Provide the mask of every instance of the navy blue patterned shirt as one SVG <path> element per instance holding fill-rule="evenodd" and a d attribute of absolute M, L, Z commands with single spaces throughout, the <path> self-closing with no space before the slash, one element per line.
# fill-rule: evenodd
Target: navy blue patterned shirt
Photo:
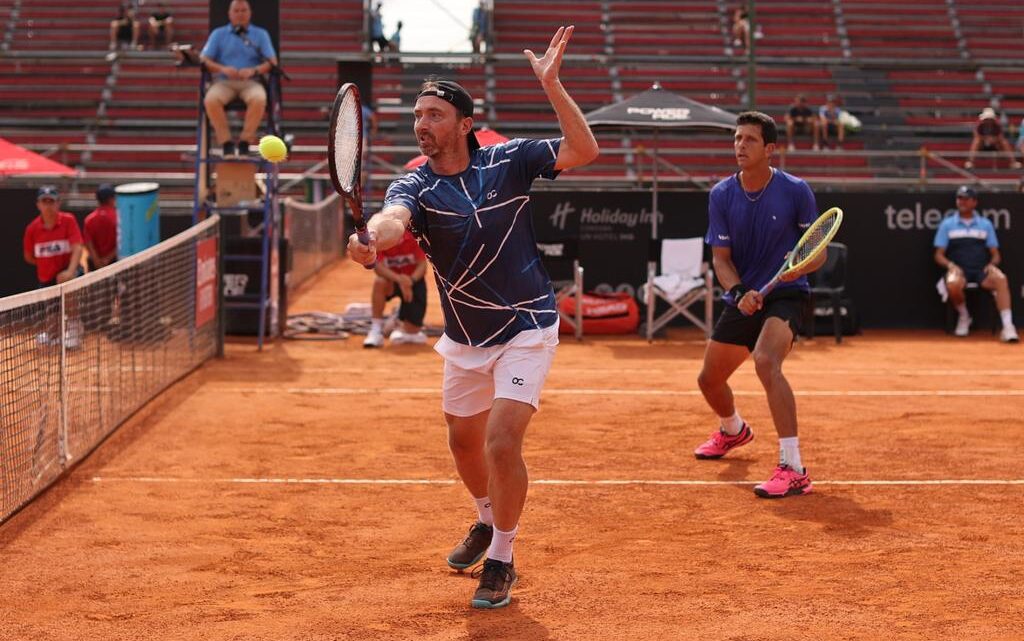
<path fill-rule="evenodd" d="M 460 344 L 483 347 L 505 344 L 522 331 L 550 327 L 559 319 L 552 285 L 538 253 L 532 222 L 529 191 L 534 178 L 554 179 L 559 172 L 554 169 L 561 139 L 534 140 L 518 139 L 472 151 L 468 169 L 454 176 L 435 175 L 427 163 L 389 185 L 383 206 L 402 205 L 412 212 L 411 229 L 433 265 L 445 320 L 445 335 Z"/>

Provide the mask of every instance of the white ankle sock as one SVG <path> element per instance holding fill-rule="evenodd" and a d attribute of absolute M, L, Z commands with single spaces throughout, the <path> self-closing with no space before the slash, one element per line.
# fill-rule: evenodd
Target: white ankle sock
<path fill-rule="evenodd" d="M 502 531 L 494 527 L 492 539 L 486 555 L 487 558 L 501 561 L 505 563 L 511 563 L 513 559 L 513 542 L 518 530 L 518 525 L 509 532 Z"/>
<path fill-rule="evenodd" d="M 382 331 L 384 322 L 384 318 L 371 318 L 371 329 L 378 332 Z"/>
<path fill-rule="evenodd" d="M 478 512 L 478 521 L 487 525 L 493 525 L 493 516 L 489 497 L 474 498 Z"/>
<path fill-rule="evenodd" d="M 805 472 L 800 457 L 798 437 L 779 438 L 780 454 L 780 465 L 787 465 L 797 472 L 801 473 Z"/>
<path fill-rule="evenodd" d="M 726 434 L 734 436 L 740 432 L 744 424 L 743 420 L 738 413 L 738 411 L 734 411 L 734 414 L 730 417 L 721 417 L 721 425 L 723 430 Z"/>
<path fill-rule="evenodd" d="M 1000 311 L 1001 320 L 1004 328 L 1009 327 L 1013 325 L 1012 316 L 1012 310 L 1010 309 Z"/>
<path fill-rule="evenodd" d="M 957 304 L 956 308 L 961 318 L 965 318 L 968 317 L 968 311 L 965 303 L 962 303 L 958 305 Z"/>

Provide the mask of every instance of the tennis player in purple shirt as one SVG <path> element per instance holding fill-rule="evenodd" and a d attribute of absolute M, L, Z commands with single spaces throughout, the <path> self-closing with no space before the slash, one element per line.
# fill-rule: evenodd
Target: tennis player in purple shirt
<path fill-rule="evenodd" d="M 739 416 L 728 379 L 751 354 L 764 389 L 780 443 L 780 461 L 769 480 L 754 487 L 759 497 L 776 498 L 809 493 L 813 484 L 800 458 L 795 397 L 782 371 L 782 363 L 790 351 L 809 302 L 809 287 L 805 274 L 816 270 L 825 262 L 825 251 L 802 271 L 791 274 L 765 297 L 757 291 L 771 280 L 805 230 L 818 217 L 815 198 L 806 182 L 769 165 L 777 142 L 777 125 L 770 116 L 756 111 L 739 114 L 733 142 L 739 172 L 715 185 L 710 194 L 707 242 L 712 248 L 714 270 L 725 293 L 726 308 L 713 329 L 698 382 L 706 401 L 721 419 L 721 426 L 694 451 L 697 459 L 720 459 L 724 454 L 753 440 L 752 428 Z"/>

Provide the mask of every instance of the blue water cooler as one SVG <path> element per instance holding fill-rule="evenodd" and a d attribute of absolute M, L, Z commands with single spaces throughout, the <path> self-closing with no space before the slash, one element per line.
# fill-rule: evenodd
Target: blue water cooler
<path fill-rule="evenodd" d="M 159 210 L 159 183 L 129 183 L 115 187 L 116 207 L 118 214 L 118 257 L 122 259 L 159 243 L 160 239 Z"/>

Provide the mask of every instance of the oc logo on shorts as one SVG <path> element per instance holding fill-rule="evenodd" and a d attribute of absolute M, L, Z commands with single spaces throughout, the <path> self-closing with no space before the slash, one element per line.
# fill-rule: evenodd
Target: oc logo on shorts
<path fill-rule="evenodd" d="M 515 385 L 522 386 L 526 383 L 525 382 L 523 378 L 517 377 L 513 377 L 511 382 Z"/>

